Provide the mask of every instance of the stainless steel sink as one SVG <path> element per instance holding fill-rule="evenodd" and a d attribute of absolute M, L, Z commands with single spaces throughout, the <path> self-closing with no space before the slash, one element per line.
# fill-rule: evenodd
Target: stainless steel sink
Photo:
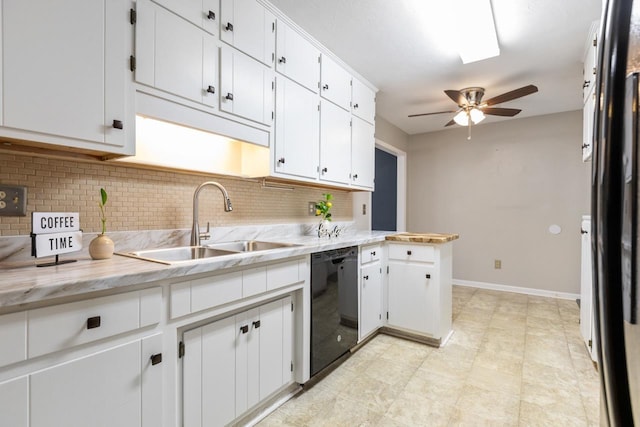
<path fill-rule="evenodd" d="M 271 242 L 252 240 L 244 240 L 242 241 L 224 242 L 206 245 L 208 248 L 239 252 L 249 252 L 260 251 L 283 248 L 300 246 L 301 245 L 287 243 Z"/>
<path fill-rule="evenodd" d="M 203 259 L 235 254 L 238 252 L 202 246 L 186 246 L 182 247 L 159 249 L 154 249 L 128 252 L 119 254 L 126 256 L 167 264 Z"/>

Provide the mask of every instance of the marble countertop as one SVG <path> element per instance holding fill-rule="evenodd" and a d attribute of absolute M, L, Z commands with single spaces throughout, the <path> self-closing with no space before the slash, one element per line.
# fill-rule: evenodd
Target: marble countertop
<path fill-rule="evenodd" d="M 107 260 L 93 260 L 85 253 L 80 253 L 76 256 L 66 257 L 76 259 L 77 262 L 48 267 L 37 267 L 34 260 L 18 262 L 0 262 L 0 313 L 23 309 L 38 304 L 93 292 L 114 290 L 120 288 L 138 286 L 165 279 L 174 279 L 195 274 L 213 272 L 224 269 L 271 261 L 349 246 L 360 245 L 383 241 L 390 232 L 368 232 L 352 231 L 337 238 L 320 238 L 313 236 L 291 236 L 278 238 L 276 234 L 269 236 L 268 240 L 301 245 L 264 251 L 235 254 L 168 265 L 117 255 Z M 117 243 L 116 252 L 130 250 L 119 248 Z M 241 240 L 237 238 L 226 238 L 226 241 Z"/>
<path fill-rule="evenodd" d="M 391 234 L 386 236 L 385 239 L 391 241 L 418 243 L 422 243 L 439 244 L 449 242 L 459 238 L 459 234 L 441 233 L 413 233 L 405 232 L 403 233 Z"/>

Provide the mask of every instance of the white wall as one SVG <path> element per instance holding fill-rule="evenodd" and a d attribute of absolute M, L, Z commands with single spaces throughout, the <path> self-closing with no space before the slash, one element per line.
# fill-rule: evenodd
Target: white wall
<path fill-rule="evenodd" d="M 589 213 L 591 163 L 581 163 L 582 112 L 575 111 L 531 118 L 516 119 L 472 127 L 472 141 L 466 139 L 466 128 L 462 128 L 411 136 L 408 151 L 408 231 L 459 233 L 461 238 L 454 243 L 454 279 L 579 294 L 580 258 L 580 216 Z M 548 227 L 553 224 L 561 225 L 563 231 L 557 235 L 549 234 Z M 494 259 L 502 260 L 502 269 L 494 269 Z"/>

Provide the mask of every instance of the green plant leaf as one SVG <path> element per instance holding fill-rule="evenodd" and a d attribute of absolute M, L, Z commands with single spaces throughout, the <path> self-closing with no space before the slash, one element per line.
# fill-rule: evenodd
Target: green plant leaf
<path fill-rule="evenodd" d="M 107 192 L 103 189 L 105 188 L 101 188 L 100 191 L 102 204 L 103 206 L 106 205 L 107 201 Z"/>

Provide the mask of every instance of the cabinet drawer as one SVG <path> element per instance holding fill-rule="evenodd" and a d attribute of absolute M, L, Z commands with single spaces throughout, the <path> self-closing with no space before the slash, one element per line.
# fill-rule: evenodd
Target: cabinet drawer
<path fill-rule="evenodd" d="M 8 314 L 0 316 L 0 342 L 2 346 L 2 351 L 0 351 L 0 367 L 26 359 L 26 311 L 22 312 Z"/>
<path fill-rule="evenodd" d="M 34 357 L 112 336 L 159 322 L 161 309 L 161 288 L 153 288 L 145 290 L 48 307 L 29 311 L 27 332 L 28 342 L 28 358 Z"/>
<path fill-rule="evenodd" d="M 361 248 L 361 259 L 360 264 L 366 264 L 372 262 L 379 261 L 381 257 L 381 245 L 373 245 L 371 246 L 365 246 Z"/>
<path fill-rule="evenodd" d="M 435 247 L 431 245 L 403 245 L 391 244 L 388 249 L 389 251 L 389 259 L 408 261 L 427 262 L 435 262 L 436 258 L 435 251 Z"/>
<path fill-rule="evenodd" d="M 191 282 L 191 313 L 195 312 L 243 298 L 242 297 L 242 272 L 235 272 L 193 280 Z"/>
<path fill-rule="evenodd" d="M 286 286 L 300 281 L 298 270 L 298 259 L 293 261 L 285 262 L 273 265 L 267 266 L 267 290 L 271 290 Z"/>

